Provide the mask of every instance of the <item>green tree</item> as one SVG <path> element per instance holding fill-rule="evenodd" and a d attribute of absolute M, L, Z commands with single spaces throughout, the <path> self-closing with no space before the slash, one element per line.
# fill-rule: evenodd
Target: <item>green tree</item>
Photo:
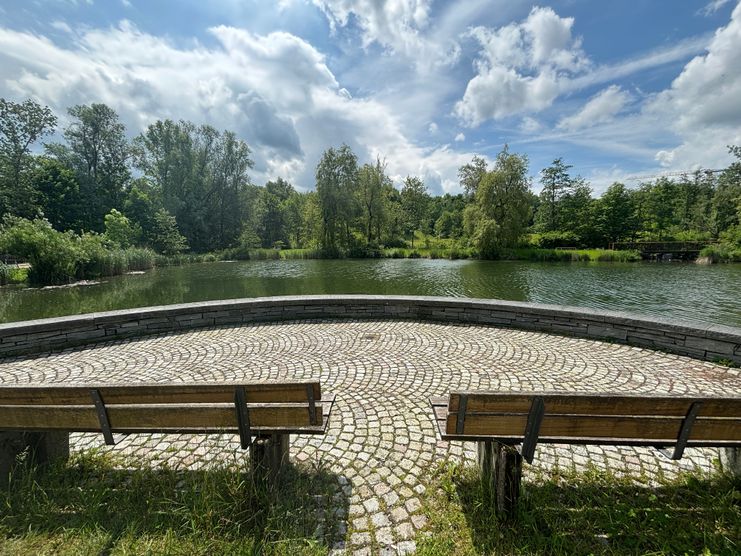
<path fill-rule="evenodd" d="M 378 157 L 376 163 L 363 165 L 357 172 L 357 193 L 362 213 L 363 229 L 366 240 L 366 245 L 375 245 L 380 233 L 379 227 L 384 218 L 383 188 L 391 182 L 385 173 L 385 166 Z"/>
<path fill-rule="evenodd" d="M 175 217 L 162 208 L 155 213 L 153 220 L 152 228 L 148 242 L 156 251 L 165 255 L 173 255 L 181 252 L 187 250 L 188 246 L 186 238 L 179 232 Z"/>
<path fill-rule="evenodd" d="M 350 225 L 357 212 L 354 192 L 357 181 L 357 158 L 348 145 L 343 145 L 337 149 L 329 148 L 323 154 L 316 171 L 316 184 L 317 198 L 321 216 L 321 245 L 325 252 L 331 256 L 337 256 L 343 247 L 348 248 L 351 242 Z"/>
<path fill-rule="evenodd" d="M 542 187 L 538 212 L 536 216 L 536 226 L 539 231 L 548 232 L 562 229 L 560 219 L 560 208 L 559 203 L 564 192 L 572 187 L 573 181 L 568 172 L 572 166 L 564 164 L 563 158 L 556 158 L 550 166 L 541 171 L 541 180 Z"/>
<path fill-rule="evenodd" d="M 626 239 L 633 238 L 639 229 L 640 225 L 636 215 L 636 208 L 633 196 L 624 184 L 616 182 L 609 187 L 599 200 L 598 207 L 599 218 L 607 241 L 616 242 Z"/>
<path fill-rule="evenodd" d="M 737 226 L 741 223 L 741 146 L 728 146 L 729 152 L 737 159 L 719 175 L 716 189 L 711 204 L 711 221 L 714 234 L 718 235 L 731 228 Z"/>
<path fill-rule="evenodd" d="M 84 208 L 80 195 L 80 189 L 74 171 L 65 166 L 58 160 L 53 158 L 40 156 L 36 158 L 37 163 L 31 177 L 31 182 L 38 195 L 38 200 L 45 218 L 51 223 L 54 228 L 61 231 L 70 230 L 79 230 L 82 226 L 82 212 Z"/>
<path fill-rule="evenodd" d="M 104 226 L 103 217 L 113 208 L 122 209 L 125 188 L 130 178 L 128 162 L 131 152 L 125 133 L 125 127 L 119 120 L 117 113 L 105 104 L 76 105 L 67 111 L 73 119 L 63 132 L 67 145 L 55 144 L 47 145 L 47 149 L 50 154 L 75 171 L 80 187 L 81 198 L 86 208 L 84 212 L 84 227 L 89 230 L 102 231 Z"/>
<path fill-rule="evenodd" d="M 32 186 L 29 174 L 35 162 L 30 154 L 30 147 L 43 136 L 52 132 L 56 124 L 57 120 L 49 108 L 41 105 L 30 99 L 18 104 L 0 97 L 0 216 L 8 213 L 23 216 L 34 216 L 37 209 L 35 191 Z"/>
<path fill-rule="evenodd" d="M 104 217 L 105 229 L 105 238 L 118 247 L 125 248 L 135 245 L 141 236 L 142 232 L 141 228 L 137 225 L 133 223 L 123 214 L 115 209 L 113 209 Z"/>
<path fill-rule="evenodd" d="M 461 166 L 458 171 L 459 182 L 465 193 L 469 198 L 473 198 L 475 195 L 481 181 L 487 172 L 487 164 L 484 158 L 474 155 L 471 162 Z"/>
<path fill-rule="evenodd" d="M 484 176 L 476 192 L 474 204 L 464 211 L 464 222 L 473 243 L 479 251 L 482 257 L 488 258 L 495 257 L 500 249 L 516 246 L 526 230 L 530 216 L 529 185 L 527 176 L 528 166 L 527 156 L 511 154 L 506 146 L 497 156 L 493 169 Z"/>
<path fill-rule="evenodd" d="M 401 194 L 401 202 L 406 232 L 411 233 L 412 243 L 413 248 L 415 231 L 421 229 L 428 211 L 428 207 L 430 198 L 425 185 L 421 179 L 417 177 L 407 176 L 402 187 Z"/>

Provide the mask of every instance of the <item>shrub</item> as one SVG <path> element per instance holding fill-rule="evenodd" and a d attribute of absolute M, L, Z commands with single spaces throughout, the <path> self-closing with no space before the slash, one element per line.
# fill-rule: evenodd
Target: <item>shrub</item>
<path fill-rule="evenodd" d="M 55 284 L 69 282 L 76 277 L 78 263 L 81 255 L 76 236 L 70 232 L 64 233 L 54 230 L 49 222 L 44 219 L 29 220 L 15 217 L 10 217 L 4 221 L 0 235 L 0 250 L 19 256 L 29 261 L 31 267 L 28 273 L 29 282 L 33 284 Z"/>

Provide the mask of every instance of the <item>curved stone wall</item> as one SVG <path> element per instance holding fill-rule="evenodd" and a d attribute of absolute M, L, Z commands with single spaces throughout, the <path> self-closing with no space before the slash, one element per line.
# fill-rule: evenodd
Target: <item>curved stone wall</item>
<path fill-rule="evenodd" d="M 151 307 L 39 320 L 0 324 L 0 357 L 45 352 L 80 345 L 196 328 L 276 321 L 316 319 L 406 319 L 500 326 L 617 342 L 670 352 L 706 360 L 728 360 L 741 364 L 741 329 L 716 325 L 702 325 L 641 317 L 629 314 L 572 307 L 492 300 L 406 296 L 341 295 L 337 296 L 290 296 L 218 301 Z"/>

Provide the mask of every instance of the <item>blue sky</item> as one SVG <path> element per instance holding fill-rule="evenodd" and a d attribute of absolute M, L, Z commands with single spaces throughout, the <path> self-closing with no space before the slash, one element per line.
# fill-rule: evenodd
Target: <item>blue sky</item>
<path fill-rule="evenodd" d="M 729 162 L 726 145 L 741 143 L 741 7 L 736 0 L 613 1 L 569 0 L 535 3 L 514 0 L 462 1 L 404 0 L 283 0 L 279 2 L 240 0 L 7 0 L 0 4 L 0 96 L 18 100 L 31 97 L 54 108 L 64 126 L 66 108 L 79 103 L 104 102 L 118 111 L 132 137 L 158 118 L 186 119 L 236 131 L 253 148 L 255 184 L 283 176 L 301 189 L 312 189 L 315 166 L 325 148 L 347 142 L 365 163 L 380 155 L 397 185 L 407 175 L 422 176 L 432 193 L 458 192 L 457 168 L 476 154 L 492 159 L 507 143 L 512 151 L 528 155 L 536 192 L 538 172 L 559 156 L 591 182 L 598 195 L 612 182 L 634 176 L 724 166 Z"/>

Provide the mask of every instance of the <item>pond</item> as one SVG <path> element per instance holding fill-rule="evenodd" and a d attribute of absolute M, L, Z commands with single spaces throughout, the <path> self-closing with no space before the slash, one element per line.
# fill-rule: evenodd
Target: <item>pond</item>
<path fill-rule="evenodd" d="M 508 261 L 378 259 L 374 260 L 298 260 L 219 262 L 160 268 L 142 274 L 103 278 L 97 284 L 50 288 L 31 288 L 12 286 L 0 287 L 0 321 L 4 322 L 144 306 L 245 297 L 310 294 L 348 294 L 352 293 L 449 296 L 527 301 L 607 309 L 708 323 L 741 326 L 741 265 L 698 265 L 686 263 L 543 263 Z"/>

